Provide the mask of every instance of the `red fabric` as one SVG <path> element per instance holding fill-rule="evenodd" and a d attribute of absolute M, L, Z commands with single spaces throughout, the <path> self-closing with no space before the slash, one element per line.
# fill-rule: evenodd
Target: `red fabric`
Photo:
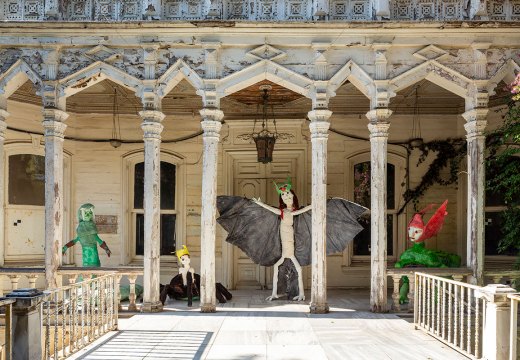
<path fill-rule="evenodd" d="M 436 211 L 425 226 L 422 218 L 424 214 L 434 206 L 434 204 L 429 205 L 419 212 L 415 214 L 412 219 L 408 225 L 408 228 L 413 227 L 423 229 L 423 233 L 421 237 L 416 242 L 422 242 L 432 237 L 437 235 L 442 228 L 445 218 L 448 213 L 446 210 L 447 208 L 448 200 L 445 200 L 443 204 Z"/>

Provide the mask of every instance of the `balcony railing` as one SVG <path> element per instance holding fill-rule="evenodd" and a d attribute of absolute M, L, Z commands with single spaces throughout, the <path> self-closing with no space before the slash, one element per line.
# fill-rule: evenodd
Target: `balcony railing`
<path fill-rule="evenodd" d="M 0 21 L 36 21 L 53 20 L 79 22 L 123 22 L 155 20 L 164 21 L 196 21 L 207 20 L 240 21 L 292 21 L 296 22 L 313 21 L 366 21 L 377 20 L 414 21 L 445 21 L 470 20 L 466 0 L 389 0 L 389 14 L 376 19 L 372 0 L 254 0 L 250 1 L 234 0 L 203 1 L 199 0 L 30 0 L 0 0 Z M 520 0 L 487 0 L 487 14 L 479 14 L 478 20 L 515 21 L 520 19 Z M 316 11 L 318 3 L 329 9 L 325 11 Z"/>

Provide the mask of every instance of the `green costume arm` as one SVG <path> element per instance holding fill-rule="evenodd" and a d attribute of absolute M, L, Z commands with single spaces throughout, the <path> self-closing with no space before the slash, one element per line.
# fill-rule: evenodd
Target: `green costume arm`
<path fill-rule="evenodd" d="M 62 252 L 63 256 L 65 254 L 67 249 L 73 246 L 79 241 L 79 237 L 78 237 L 74 239 L 65 244 L 62 248 Z"/>
<path fill-rule="evenodd" d="M 99 237 L 96 233 L 95 238 L 96 236 L 96 240 L 102 249 L 104 249 L 108 257 L 112 256 L 111 255 L 111 252 L 106 243 L 106 242 L 99 238 Z"/>

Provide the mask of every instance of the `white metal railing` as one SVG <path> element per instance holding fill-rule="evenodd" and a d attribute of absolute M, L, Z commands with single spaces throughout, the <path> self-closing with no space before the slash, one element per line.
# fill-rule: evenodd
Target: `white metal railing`
<path fill-rule="evenodd" d="M 510 336 L 509 343 L 510 341 L 509 360 L 517 360 L 518 358 L 517 350 L 518 334 L 518 305 L 520 301 L 520 295 L 516 294 L 511 294 L 507 296 L 511 301 L 511 305 L 510 328 Z"/>
<path fill-rule="evenodd" d="M 11 360 L 12 356 L 12 344 L 13 340 L 11 335 L 12 333 L 12 305 L 15 301 L 14 299 L 2 298 L 0 301 L 0 308 L 5 309 L 5 324 L 4 339 L 4 343 L 1 347 L 0 354 L 0 358 L 8 360 Z"/>
<path fill-rule="evenodd" d="M 465 283 L 423 273 L 415 273 L 415 280 L 416 288 L 414 306 L 414 319 L 415 327 L 421 329 L 456 350 L 473 359 L 481 359 L 482 349 L 482 332 L 485 304 L 485 299 L 476 297 L 476 292 L 483 288 Z"/>
<path fill-rule="evenodd" d="M 102 276 L 86 280 L 50 291 L 46 291 L 42 304 L 42 316 L 44 347 L 43 358 L 55 360 L 63 359 L 89 344 L 104 334 L 117 328 L 118 311 L 116 274 L 107 274 Z"/>
<path fill-rule="evenodd" d="M 237 21 L 365 21 L 375 20 L 373 2 L 369 0 L 327 0 L 328 11 L 315 14 L 315 9 L 323 7 L 315 0 L 219 0 L 203 1 L 181 0 L 13 0 L 0 0 L 0 20 L 9 21 L 40 21 L 49 20 L 72 21 L 95 21 L 106 22 L 155 20 L 170 21 L 201 21 L 209 19 L 214 20 Z M 468 20 L 467 2 L 463 0 L 388 0 L 390 21 L 441 21 Z M 487 0 L 487 16 L 479 13 L 480 18 L 488 18 L 495 21 L 511 21 L 520 20 L 520 0 Z"/>

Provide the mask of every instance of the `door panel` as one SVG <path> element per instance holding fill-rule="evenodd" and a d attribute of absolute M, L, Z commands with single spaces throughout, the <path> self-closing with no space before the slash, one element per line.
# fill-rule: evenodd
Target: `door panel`
<path fill-rule="evenodd" d="M 7 239 L 5 255 L 7 261 L 40 260 L 44 260 L 44 231 L 41 230 L 44 228 L 44 208 L 40 207 L 34 207 L 22 209 L 7 208 L 5 214 L 6 218 L 5 223 Z"/>
<path fill-rule="evenodd" d="M 272 206 L 278 207 L 279 202 L 278 197 L 273 181 L 280 183 L 285 183 L 290 173 L 293 185 L 297 187 L 299 174 L 298 162 L 304 159 L 296 152 L 278 153 L 273 162 L 266 165 L 257 162 L 256 153 L 250 153 L 248 152 L 236 157 L 233 162 L 233 194 L 239 196 L 244 196 L 248 198 L 256 197 L 260 197 L 262 201 Z M 272 267 L 265 267 L 254 264 L 239 248 L 233 247 L 234 260 L 233 279 L 233 285 L 235 289 L 253 288 L 255 289 L 272 287 Z M 299 169 L 303 169 L 303 164 L 301 164 Z M 307 275 L 304 271 L 304 281 Z"/>

